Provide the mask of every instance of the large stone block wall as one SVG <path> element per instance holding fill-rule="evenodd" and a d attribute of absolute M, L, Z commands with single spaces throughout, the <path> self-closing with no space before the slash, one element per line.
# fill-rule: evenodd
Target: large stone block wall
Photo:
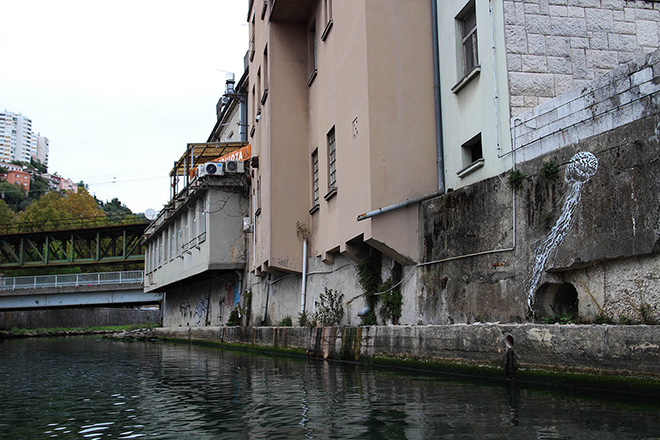
<path fill-rule="evenodd" d="M 642 54 L 658 49 L 660 22 L 660 4 L 652 1 L 600 0 L 504 0 L 505 37 L 511 101 L 511 115 L 515 116 L 567 91 L 579 85 L 583 85 Z"/>
<path fill-rule="evenodd" d="M 596 135 L 622 126 L 655 113 L 660 102 L 660 51 L 656 50 L 614 70 L 595 80 L 567 92 L 513 118 L 511 122 L 511 136 L 517 162 L 524 162 Z"/>

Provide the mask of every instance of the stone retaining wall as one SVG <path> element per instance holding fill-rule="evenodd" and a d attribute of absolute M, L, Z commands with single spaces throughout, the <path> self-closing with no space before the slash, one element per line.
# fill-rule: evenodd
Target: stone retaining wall
<path fill-rule="evenodd" d="M 160 309 L 138 309 L 130 308 L 92 307 L 83 309 L 59 308 L 4 311 L 0 311 L 0 330 L 10 330 L 14 328 L 28 329 L 41 328 L 65 328 L 98 327 L 128 325 L 155 324 L 160 324 Z"/>
<path fill-rule="evenodd" d="M 660 377 L 660 326 L 560 325 L 510 324 L 475 324 L 469 325 L 426 326 L 383 326 L 308 328 L 294 327 L 255 327 L 157 328 L 153 330 L 159 338 L 246 345 L 255 348 L 296 349 L 315 357 L 349 360 L 371 360 L 381 358 L 418 360 L 443 363 L 493 367 L 504 370 L 506 342 L 512 343 L 519 367 L 566 372 L 579 372 Z"/>
<path fill-rule="evenodd" d="M 657 49 L 659 40 L 660 3 L 653 1 L 599 0 L 505 0 L 503 4 L 509 86 L 511 99 L 511 114 L 515 116 L 575 87 L 580 86 L 641 55 Z"/>

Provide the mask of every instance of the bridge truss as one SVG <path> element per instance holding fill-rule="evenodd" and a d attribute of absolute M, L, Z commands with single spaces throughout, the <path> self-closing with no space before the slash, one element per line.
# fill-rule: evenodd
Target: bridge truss
<path fill-rule="evenodd" d="M 107 226 L 102 226 L 86 229 L 74 229 L 54 231 L 17 233 L 0 235 L 0 268 L 48 267 L 53 266 L 78 266 L 87 264 L 142 263 L 144 259 L 143 235 L 147 224 L 143 223 Z"/>

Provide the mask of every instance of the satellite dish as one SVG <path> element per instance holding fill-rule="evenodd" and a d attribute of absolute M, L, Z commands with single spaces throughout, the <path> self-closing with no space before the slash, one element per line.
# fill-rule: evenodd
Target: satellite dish
<path fill-rule="evenodd" d="M 150 208 L 146 210 L 144 214 L 147 219 L 150 220 L 154 220 L 157 216 L 157 212 L 153 209 Z"/>

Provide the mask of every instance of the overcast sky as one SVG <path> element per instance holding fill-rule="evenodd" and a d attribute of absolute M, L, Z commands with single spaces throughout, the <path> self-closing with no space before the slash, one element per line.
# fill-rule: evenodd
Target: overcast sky
<path fill-rule="evenodd" d="M 169 198 L 169 172 L 189 142 L 206 142 L 215 122 L 215 106 L 223 91 L 227 71 L 235 72 L 237 80 L 243 74 L 243 57 L 248 47 L 247 0 L 116 0 L 112 1 L 66 0 L 0 0 L 0 108 L 32 118 L 33 129 L 50 140 L 49 172 L 77 181 L 84 180 L 98 198 L 104 201 L 117 197 L 136 213 L 150 209 L 160 210 Z"/>

